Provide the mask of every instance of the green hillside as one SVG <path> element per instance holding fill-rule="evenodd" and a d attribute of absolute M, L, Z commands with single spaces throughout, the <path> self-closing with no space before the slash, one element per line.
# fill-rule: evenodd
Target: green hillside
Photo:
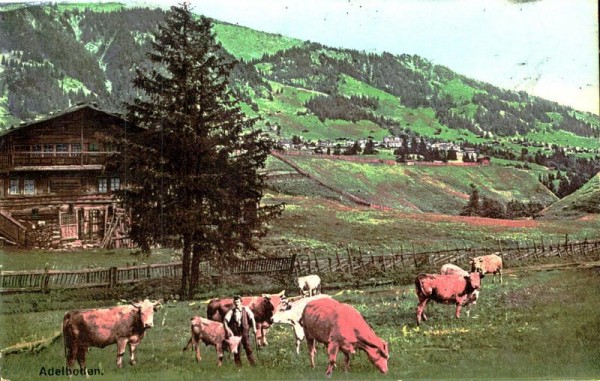
<path fill-rule="evenodd" d="M 494 165 L 470 167 L 436 166 L 416 166 L 373 164 L 360 163 L 303 156 L 286 156 L 287 159 L 318 180 L 336 189 L 345 191 L 370 203 L 407 212 L 427 212 L 454 215 L 458 215 L 467 202 L 470 194 L 470 184 L 474 184 L 482 196 L 494 198 L 505 204 L 512 200 L 527 202 L 538 202 L 546 206 L 556 201 L 557 197 L 539 183 L 536 176 L 526 171 Z M 279 165 L 272 163 L 272 170 L 281 170 Z"/>
<path fill-rule="evenodd" d="M 245 60 L 260 59 L 266 54 L 272 54 L 293 47 L 303 45 L 303 41 L 296 39 L 258 31 L 248 28 L 225 23 L 215 23 L 214 30 L 217 36 L 217 39 L 228 52 L 238 59 Z"/>
<path fill-rule="evenodd" d="M 579 218 L 591 213 L 596 214 L 600 214 L 600 173 L 590 180 L 582 187 L 573 193 L 554 203 L 541 212 L 543 219 L 567 219 Z"/>

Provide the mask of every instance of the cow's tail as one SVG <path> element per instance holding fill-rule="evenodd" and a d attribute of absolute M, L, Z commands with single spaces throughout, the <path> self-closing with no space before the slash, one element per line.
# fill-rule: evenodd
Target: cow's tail
<path fill-rule="evenodd" d="M 68 362 L 69 355 L 68 351 L 70 348 L 69 344 L 72 340 L 71 333 L 70 335 L 71 325 L 71 317 L 69 312 L 67 312 L 64 317 L 63 320 L 63 334 L 64 350 L 65 358 Z"/>
<path fill-rule="evenodd" d="M 422 279 L 424 274 L 420 274 L 416 277 L 415 282 L 415 290 L 418 297 L 421 295 L 424 295 Z"/>
<path fill-rule="evenodd" d="M 189 339 L 187 344 L 183 349 L 182 351 L 186 351 L 189 347 L 192 344 L 192 350 L 193 349 L 195 349 L 192 343 L 192 342 L 193 340 L 193 339 L 191 336 L 190 339 Z"/>

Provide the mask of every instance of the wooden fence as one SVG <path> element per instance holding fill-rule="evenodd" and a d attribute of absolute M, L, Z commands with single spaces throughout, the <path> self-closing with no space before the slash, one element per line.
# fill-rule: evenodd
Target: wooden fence
<path fill-rule="evenodd" d="M 533 240 L 530 245 L 522 245 L 517 242 L 516 246 L 507 248 L 500 246 L 496 249 L 490 248 L 460 248 L 436 251 L 416 252 L 413 245 L 407 248 L 401 247 L 398 252 L 387 254 L 373 254 L 359 248 L 347 248 L 343 251 L 331 255 L 299 254 L 295 264 L 294 272 L 299 275 L 303 275 L 312 273 L 325 274 L 347 273 L 351 274 L 374 270 L 383 272 L 407 270 L 412 271 L 425 271 L 432 268 L 439 269 L 444 263 L 453 263 L 467 269 L 471 258 L 482 255 L 494 253 L 501 256 L 506 267 L 516 266 L 533 261 L 541 261 L 545 258 L 555 257 L 561 260 L 600 260 L 600 240 L 575 242 L 569 241 L 567 236 L 564 242 L 548 244 L 541 241 L 537 243 Z"/>
<path fill-rule="evenodd" d="M 541 241 L 525 245 L 517 243 L 515 247 L 481 248 L 460 248 L 436 251 L 416 252 L 413 245 L 408 248 L 400 247 L 398 252 L 386 254 L 372 254 L 367 251 L 355 248 L 347 248 L 344 252 L 316 254 L 295 254 L 284 257 L 244 260 L 231 263 L 224 268 L 209 262 L 201 262 L 199 271 L 211 275 L 227 273 L 234 275 L 271 275 L 282 274 L 291 276 L 315 273 L 322 274 L 339 274 L 343 273 L 356 274 L 362 271 L 420 271 L 439 267 L 445 263 L 454 263 L 467 269 L 470 258 L 495 252 L 503 257 L 506 267 L 516 266 L 532 261 L 541 261 L 545 258 L 558 258 L 562 260 L 600 260 L 600 240 L 574 242 L 565 237 L 564 242 L 545 243 Z M 115 267 L 96 269 L 71 270 L 0 271 L 0 293 L 17 292 L 46 292 L 53 289 L 96 287 L 112 287 L 154 279 L 171 278 L 181 278 L 182 262 L 126 267 Z"/>
<path fill-rule="evenodd" d="M 119 285 L 135 283 L 146 280 L 168 278 L 180 278 L 182 274 L 182 262 L 156 264 L 128 267 L 115 267 L 95 269 L 71 270 L 58 270 L 0 271 L 0 293 L 33 292 L 45 292 L 55 289 L 68 289 L 92 287 L 107 287 L 111 288 Z M 279 273 L 291 274 L 294 268 L 295 256 L 290 257 L 258 259 L 239 261 L 230 264 L 227 268 L 227 272 L 236 275 L 248 275 L 252 274 L 271 275 Z M 218 274 L 224 271 L 208 262 L 201 262 L 199 271 L 211 274 Z"/>

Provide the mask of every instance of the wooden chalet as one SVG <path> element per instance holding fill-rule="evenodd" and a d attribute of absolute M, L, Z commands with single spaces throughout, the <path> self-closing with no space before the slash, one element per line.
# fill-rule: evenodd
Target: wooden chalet
<path fill-rule="evenodd" d="M 113 151 L 103 137 L 133 132 L 133 127 L 117 114 L 107 112 L 92 104 L 79 104 L 73 107 L 42 119 L 22 124 L 0 133 L 0 241 L 24 247 L 54 248 L 65 247 L 109 247 L 127 244 L 127 220 L 123 210 L 112 193 L 123 185 L 122 176 L 118 173 L 108 172 L 105 165 Z"/>

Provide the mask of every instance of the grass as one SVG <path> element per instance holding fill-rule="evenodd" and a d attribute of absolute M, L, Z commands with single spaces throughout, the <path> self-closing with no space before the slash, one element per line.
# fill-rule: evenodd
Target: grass
<path fill-rule="evenodd" d="M 266 54 L 273 54 L 279 51 L 302 45 L 304 42 L 300 40 L 275 34 L 263 32 L 240 26 L 223 23 L 215 23 L 213 28 L 217 36 L 217 40 L 221 43 L 226 50 L 238 59 L 247 60 L 260 58 Z"/>
<path fill-rule="evenodd" d="M 388 375 L 379 374 L 360 350 L 352 357 L 350 373 L 343 373 L 343 355 L 338 355 L 338 365 L 333 374 L 333 379 L 404 379 L 496 379 L 500 378 L 535 379 L 595 379 L 600 373 L 600 348 L 596 345 L 600 337 L 600 294 L 596 292 L 600 285 L 600 273 L 596 269 L 514 273 L 506 276 L 504 285 L 484 283 L 480 299 L 468 317 L 464 312 L 461 319 L 453 319 L 454 306 L 435 304 L 426 306 L 430 320 L 417 328 L 414 322 L 416 299 L 412 284 L 404 283 L 392 286 L 334 291 L 333 297 L 358 309 L 378 335 L 389 343 L 391 356 Z M 189 337 L 189 318 L 194 315 L 204 315 L 205 305 L 198 300 L 193 303 L 183 302 L 170 302 L 154 316 L 155 327 L 148 332 L 137 352 L 138 365 L 132 367 L 125 361 L 122 370 L 115 369 L 116 349 L 114 345 L 103 349 L 93 348 L 88 354 L 88 367 L 101 370 L 104 379 L 123 380 L 146 377 L 164 380 L 220 379 L 233 380 L 282 380 L 282 375 L 291 380 L 305 380 L 322 379 L 327 365 L 325 350 L 320 346 L 317 353 L 315 370 L 310 368 L 305 343 L 301 348 L 300 357 L 295 354 L 291 329 L 286 326 L 274 326 L 269 333 L 269 346 L 256 352 L 259 366 L 249 367 L 245 358 L 239 370 L 228 357 L 221 368 L 216 367 L 216 356 L 212 347 L 201 346 L 203 361 L 197 365 L 191 352 L 180 352 Z M 43 337 L 60 327 L 61 317 L 65 310 L 78 303 L 74 300 L 43 312 L 10 315 L 5 307 L 2 311 L 2 326 L 9 336 L 2 340 L 2 345 Z M 2 357 L 2 376 L 11 380 L 39 378 L 40 367 L 60 367 L 64 365 L 63 343 L 60 339 L 41 352 Z M 111 301 L 103 300 L 95 303 L 105 305 Z"/>
<path fill-rule="evenodd" d="M 418 252 L 469 247 L 478 247 L 498 248 L 498 240 L 505 246 L 516 246 L 517 241 L 522 245 L 533 240 L 539 241 L 543 238 L 545 243 L 564 241 L 565 235 L 569 234 L 569 239 L 578 240 L 596 238 L 600 229 L 600 215 L 591 215 L 584 220 L 530 221 L 518 221 L 452 216 L 429 213 L 408 213 L 397 210 L 385 211 L 345 205 L 333 200 L 315 199 L 300 195 L 294 196 L 268 193 L 267 198 L 268 202 L 285 202 L 286 206 L 283 217 L 272 223 L 270 232 L 263 243 L 266 246 L 288 247 L 294 250 L 306 249 L 324 255 L 344 254 L 347 246 L 358 247 L 380 254 L 386 254 L 412 251 L 413 247 Z"/>
<path fill-rule="evenodd" d="M 122 249 L 118 250 L 77 250 L 65 252 L 63 251 L 50 251 L 19 249 L 15 249 L 8 247 L 0 248 L 0 268 L 3 270 L 43 270 L 46 266 L 50 269 L 68 270 L 73 269 L 108 267 L 114 266 L 143 265 L 149 263 L 167 263 L 175 261 L 179 259 L 178 255 L 172 250 L 154 250 L 152 256 L 149 258 L 139 255 L 137 250 Z"/>
<path fill-rule="evenodd" d="M 465 204 L 470 193 L 470 183 L 475 184 L 481 195 L 495 198 L 507 202 L 513 199 L 540 202 L 547 205 L 555 201 L 555 197 L 539 183 L 536 174 L 496 165 L 473 167 L 439 167 L 368 164 L 334 160 L 327 160 L 310 157 L 290 157 L 291 160 L 318 179 L 336 188 L 341 189 L 375 204 L 386 206 L 408 212 L 427 212 L 457 215 Z"/>

